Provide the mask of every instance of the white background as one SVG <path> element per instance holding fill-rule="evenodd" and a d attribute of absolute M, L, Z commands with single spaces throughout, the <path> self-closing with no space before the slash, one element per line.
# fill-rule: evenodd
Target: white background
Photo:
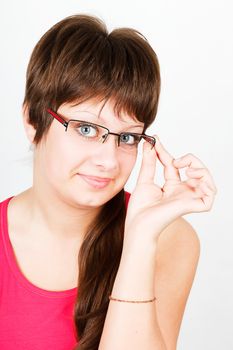
<path fill-rule="evenodd" d="M 16 194 L 30 186 L 32 179 L 31 163 L 32 157 L 23 128 L 21 114 L 21 106 L 24 94 L 25 76 L 26 68 L 32 49 L 42 34 L 58 21 L 66 16 L 82 12 L 99 16 L 107 23 L 109 29 L 124 26 L 136 28 L 146 36 L 158 55 L 161 67 L 162 83 L 162 90 L 158 114 L 150 132 L 158 134 L 168 151 L 175 157 L 191 152 L 201 159 L 213 174 L 218 190 L 215 204 L 211 212 L 187 215 L 186 219 L 191 223 L 198 233 L 201 243 L 201 255 L 195 281 L 190 294 L 183 321 L 178 344 L 178 350 L 233 350 L 232 326 L 233 322 L 233 281 L 232 182 L 233 144 L 232 140 L 233 122 L 232 94 L 233 90 L 233 20 L 232 1 L 199 0 L 193 1 L 145 0 L 141 2 L 131 1 L 68 1 L 14 1 L 7 0 L 0 3 L 0 87 L 1 91 L 0 132 L 0 152 L 1 160 L 0 183 L 0 200 Z M 125 189 L 131 191 L 134 187 L 140 162 L 140 157 Z M 160 183 L 162 179 L 161 169 L 158 169 Z"/>

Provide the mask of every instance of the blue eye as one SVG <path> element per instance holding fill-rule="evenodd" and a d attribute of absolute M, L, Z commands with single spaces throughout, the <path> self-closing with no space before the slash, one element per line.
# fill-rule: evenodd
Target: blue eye
<path fill-rule="evenodd" d="M 80 124 L 76 124 L 74 127 L 77 132 L 78 133 L 82 136 L 89 138 L 93 138 L 97 137 L 99 133 L 98 128 L 90 124 L 84 124 L 79 123 Z"/>
<path fill-rule="evenodd" d="M 122 133 L 120 136 L 120 142 L 124 144 L 132 146 L 136 145 L 140 142 L 141 138 L 141 136 L 135 134 L 127 133 Z"/>

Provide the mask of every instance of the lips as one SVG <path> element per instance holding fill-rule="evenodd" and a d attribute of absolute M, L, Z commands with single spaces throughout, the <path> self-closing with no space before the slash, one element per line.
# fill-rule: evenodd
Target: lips
<path fill-rule="evenodd" d="M 83 174 L 79 174 L 79 175 L 84 176 L 87 178 L 91 179 L 92 180 L 100 182 L 104 182 L 112 180 L 111 178 L 105 178 L 92 176 Z"/>
<path fill-rule="evenodd" d="M 78 174 L 82 179 L 92 187 L 100 189 L 105 187 L 109 184 L 112 179 L 110 178 L 104 178 L 89 176 L 81 174 Z"/>

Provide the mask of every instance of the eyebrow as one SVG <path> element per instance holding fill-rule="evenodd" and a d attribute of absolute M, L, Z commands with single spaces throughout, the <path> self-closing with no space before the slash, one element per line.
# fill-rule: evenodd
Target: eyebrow
<path fill-rule="evenodd" d="M 76 114 L 77 112 L 77 114 L 81 112 L 81 113 L 84 112 L 91 116 L 91 117 L 93 116 L 94 117 L 96 121 L 100 120 L 104 122 L 106 121 L 99 115 L 97 115 L 89 111 L 83 110 L 79 110 L 81 111 L 75 111 Z M 130 125 L 124 130 L 128 130 L 132 128 L 142 128 L 145 126 L 143 125 L 135 124 L 133 125 L 134 124 Z M 120 119 L 123 123 L 128 124 L 128 122 L 121 119 Z M 94 120 L 93 123 L 95 123 Z M 103 126 L 105 126 L 104 124 Z"/>

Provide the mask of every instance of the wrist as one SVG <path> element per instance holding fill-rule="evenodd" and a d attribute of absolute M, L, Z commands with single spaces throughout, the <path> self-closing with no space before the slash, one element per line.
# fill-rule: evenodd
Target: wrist
<path fill-rule="evenodd" d="M 168 201 L 165 205 L 161 205 L 158 207 L 153 208 L 154 213 L 151 219 L 146 216 L 143 212 L 132 217 L 127 217 L 126 215 L 124 240 L 128 242 L 128 244 L 133 244 L 133 243 L 145 245 L 152 245 L 156 247 L 157 241 L 160 235 L 166 228 L 169 225 L 175 220 L 182 215 L 181 205 L 179 201 Z"/>
<path fill-rule="evenodd" d="M 113 288 L 112 292 L 112 296 L 120 299 L 133 300 L 149 300 L 154 294 L 154 285 L 156 262 L 156 245 L 150 244 L 147 240 L 147 244 L 141 244 L 137 241 L 132 242 L 127 241 L 124 244 L 118 271 Z"/>
<path fill-rule="evenodd" d="M 138 232 L 137 230 L 132 231 L 128 231 L 124 233 L 123 248 L 122 254 L 126 253 L 127 254 L 132 253 L 130 254 L 135 254 L 138 256 L 142 255 L 142 257 L 149 254 L 154 255 L 155 255 L 157 248 L 157 239 L 153 236 L 148 235 L 145 231 L 141 232 L 143 231 Z"/>

